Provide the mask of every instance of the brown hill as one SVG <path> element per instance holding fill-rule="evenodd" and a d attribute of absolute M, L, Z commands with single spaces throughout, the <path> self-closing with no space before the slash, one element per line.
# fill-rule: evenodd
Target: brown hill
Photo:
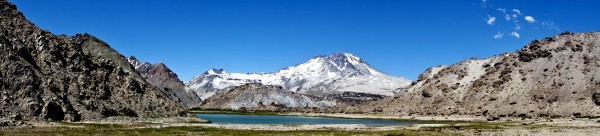
<path fill-rule="evenodd" d="M 544 117 L 595 117 L 600 115 L 600 32 L 592 33 L 566 33 L 540 40 L 535 40 L 523 48 L 513 53 L 507 53 L 485 59 L 471 59 L 446 67 L 439 67 L 430 69 L 420 76 L 419 80 L 404 93 L 395 97 L 368 103 L 358 107 L 351 107 L 344 110 L 358 112 L 371 112 L 375 111 L 388 114 L 403 115 L 472 115 L 495 116 Z"/>

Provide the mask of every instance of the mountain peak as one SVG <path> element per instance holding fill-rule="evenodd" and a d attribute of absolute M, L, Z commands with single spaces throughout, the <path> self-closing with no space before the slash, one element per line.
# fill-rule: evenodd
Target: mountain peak
<path fill-rule="evenodd" d="M 342 52 L 340 53 L 333 53 L 328 56 L 346 57 L 348 58 L 361 59 L 356 56 L 356 55 L 349 53 Z"/>
<path fill-rule="evenodd" d="M 128 57 L 129 62 L 130 61 L 134 61 L 132 60 L 138 61 L 138 60 L 135 56 L 132 56 Z"/>
<path fill-rule="evenodd" d="M 220 69 L 213 68 L 203 73 L 205 75 L 217 75 L 227 73 L 223 70 L 225 69 L 220 68 Z"/>
<path fill-rule="evenodd" d="M 348 53 L 334 53 L 326 57 L 326 59 L 336 62 L 348 62 L 354 65 L 358 64 L 359 63 L 366 63 L 363 60 L 355 55 Z"/>
<path fill-rule="evenodd" d="M 168 67 L 163 63 L 162 62 L 154 64 L 154 67 L 162 69 L 168 69 Z"/>
<path fill-rule="evenodd" d="M 7 11 L 15 11 L 11 13 L 17 13 L 18 11 L 16 5 L 13 4 L 9 2 L 4 0 L 0 0 L 0 10 Z"/>
<path fill-rule="evenodd" d="M 355 55 L 350 53 L 346 53 L 342 52 L 338 53 L 334 52 L 334 53 L 327 55 L 318 55 L 312 58 L 323 58 L 327 59 L 342 58 L 347 58 L 351 59 L 360 60 L 360 58 Z"/>
<path fill-rule="evenodd" d="M 130 56 L 127 60 L 135 69 L 139 71 L 143 71 L 147 72 L 150 68 L 151 66 L 152 68 L 152 64 L 151 64 L 147 62 L 143 62 L 139 61 L 136 57 L 132 56 Z"/>
<path fill-rule="evenodd" d="M 324 59 L 330 62 L 332 62 L 336 64 L 338 66 L 343 66 L 348 64 L 349 63 L 353 65 L 356 65 L 360 63 L 366 63 L 365 61 L 353 54 L 349 53 L 345 53 L 341 52 L 343 53 L 333 53 L 329 55 L 319 55 L 313 58 L 314 59 Z"/>
<path fill-rule="evenodd" d="M 323 71 L 336 72 L 341 72 L 347 74 L 357 74 L 361 75 L 368 74 L 382 74 L 374 69 L 367 63 L 357 56 L 350 53 L 333 53 L 329 55 L 321 55 L 317 56 L 302 64 L 296 66 L 292 68 L 291 67 L 287 69 L 293 68 L 292 69 L 315 71 L 314 70 L 325 72 Z"/>

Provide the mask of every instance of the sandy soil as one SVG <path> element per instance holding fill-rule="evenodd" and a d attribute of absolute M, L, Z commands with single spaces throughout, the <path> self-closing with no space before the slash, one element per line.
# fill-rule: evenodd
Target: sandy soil
<path fill-rule="evenodd" d="M 600 134 L 600 128 L 538 128 L 534 129 L 522 128 L 512 128 L 508 129 L 504 129 L 486 130 L 475 130 L 455 131 L 454 133 L 465 135 L 489 136 L 596 136 Z"/>
<path fill-rule="evenodd" d="M 499 121 L 495 121 L 489 122 L 485 117 L 463 116 L 396 116 L 374 115 L 346 114 L 341 114 L 337 113 L 333 114 L 321 113 L 287 113 L 286 115 L 316 116 L 327 117 L 352 118 L 386 119 L 413 120 L 440 121 L 465 121 L 465 123 L 454 124 L 453 126 L 467 126 L 479 123 L 504 123 L 504 125 L 500 125 L 500 128 L 480 128 L 458 129 L 442 129 L 441 131 L 452 134 L 471 135 L 500 136 L 513 136 L 518 135 L 523 136 L 562 136 L 566 135 L 573 136 L 577 136 L 600 135 L 600 124 L 599 119 L 530 119 L 524 120 L 517 118 L 504 118 Z M 428 127 L 439 127 L 450 126 L 450 125 L 441 123 L 443 124 L 416 124 L 407 126 L 394 127 L 390 129 L 410 129 L 417 130 Z M 381 128 L 372 130 L 391 130 L 389 129 L 382 129 Z"/>

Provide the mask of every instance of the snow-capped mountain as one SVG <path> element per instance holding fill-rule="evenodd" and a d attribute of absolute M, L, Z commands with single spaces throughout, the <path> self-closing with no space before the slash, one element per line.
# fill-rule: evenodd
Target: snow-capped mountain
<path fill-rule="evenodd" d="M 360 58 L 348 53 L 336 53 L 326 56 L 316 56 L 304 63 L 283 69 L 273 73 L 228 73 L 222 69 L 213 69 L 209 70 L 187 82 L 186 85 L 189 89 L 196 91 L 203 100 L 213 95 L 218 90 L 223 90 L 248 83 L 259 83 L 269 85 L 278 85 L 289 91 L 297 93 L 308 94 L 318 96 L 347 92 L 354 92 L 385 95 L 394 95 L 396 89 L 410 85 L 410 81 L 404 78 L 387 75 L 373 68 L 367 63 Z"/>

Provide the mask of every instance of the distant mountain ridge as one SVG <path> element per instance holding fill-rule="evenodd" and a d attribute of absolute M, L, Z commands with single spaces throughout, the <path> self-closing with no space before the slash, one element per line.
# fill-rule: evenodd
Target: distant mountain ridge
<path fill-rule="evenodd" d="M 408 86 L 411 82 L 406 79 L 385 74 L 373 68 L 360 58 L 348 53 L 335 53 L 327 56 L 316 56 L 304 63 L 283 69 L 273 73 L 228 73 L 222 69 L 212 69 L 205 72 L 201 75 L 195 77 L 191 80 L 186 82 L 187 87 L 197 92 L 202 99 L 206 99 L 213 95 L 219 90 L 226 90 L 231 88 L 249 83 L 256 83 L 268 85 L 276 85 L 281 86 L 286 90 L 297 93 L 321 96 L 346 92 L 353 92 L 373 94 L 386 95 L 390 96 L 396 93 L 396 89 Z"/>
<path fill-rule="evenodd" d="M 194 108 L 199 106 L 202 102 L 200 98 L 196 94 L 196 93 L 185 88 L 185 86 L 182 81 L 178 77 L 176 73 L 175 73 L 164 64 L 163 63 L 153 64 L 146 62 L 142 62 L 133 56 L 127 58 L 128 62 L 140 73 L 145 80 L 152 84 L 156 86 L 160 89 L 172 99 L 176 101 L 183 107 L 190 108 Z"/>

